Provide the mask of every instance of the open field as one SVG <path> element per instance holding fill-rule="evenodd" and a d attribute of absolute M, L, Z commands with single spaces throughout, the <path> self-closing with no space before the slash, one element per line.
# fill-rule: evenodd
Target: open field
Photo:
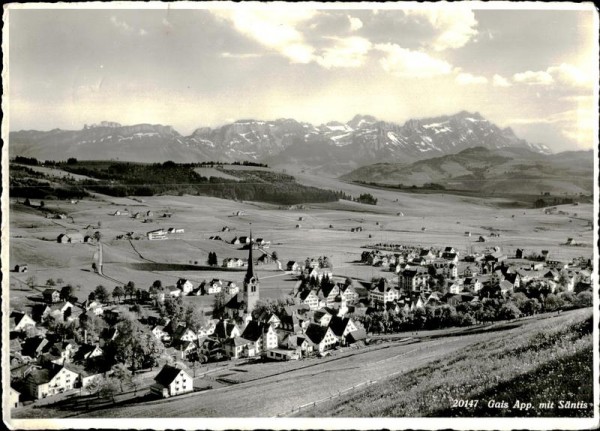
<path fill-rule="evenodd" d="M 209 379 L 195 379 L 195 386 L 201 388 L 213 384 L 215 389 L 164 400 L 151 401 L 84 413 L 76 417 L 236 417 L 290 415 L 308 416 L 323 414 L 319 409 L 328 409 L 355 395 L 377 388 L 379 384 L 406 376 L 412 376 L 411 372 L 430 366 L 441 377 L 446 371 L 462 365 L 472 366 L 472 362 L 467 363 L 469 355 L 486 355 L 503 358 L 506 352 L 513 352 L 512 361 L 527 358 L 548 361 L 546 356 L 554 347 L 554 341 L 537 350 L 516 350 L 530 343 L 545 344 L 538 334 L 558 334 L 570 325 L 585 321 L 591 314 L 589 308 L 556 315 L 547 315 L 510 324 L 500 324 L 498 330 L 473 334 L 431 338 L 425 336 L 416 342 L 406 340 L 357 349 L 349 349 L 330 358 L 304 360 L 297 362 L 248 365 L 236 365 L 216 373 Z M 580 337 L 572 336 L 557 342 L 559 357 L 565 354 L 563 346 L 573 343 L 573 349 L 586 349 L 591 343 L 590 334 L 582 333 Z M 512 376 L 534 369 L 536 364 L 528 362 L 515 368 Z M 220 377 L 241 383 L 217 386 L 214 379 Z M 419 380 L 430 386 L 439 381 L 422 375 Z M 398 386 L 412 397 L 411 385 Z M 453 395 L 462 396 L 461 387 L 456 387 Z M 52 411 L 54 415 L 61 416 L 72 412 Z M 472 373 L 462 370 L 462 375 L 472 379 Z M 508 378 L 510 373 L 503 371 L 499 376 Z M 584 363 L 591 363 L 591 358 L 584 356 Z M 318 410 L 309 410 L 314 402 Z M 493 380 L 495 376 L 480 374 Z M 260 387 L 260 397 L 254 396 Z M 553 385 L 551 381 L 543 380 L 548 385 Z M 326 415 L 337 415 L 327 410 Z M 337 400 L 328 404 L 329 398 Z M 393 392 L 397 397 L 398 388 Z M 28 413 L 22 410 L 19 415 Z"/>
<path fill-rule="evenodd" d="M 298 416 L 370 417 L 375 416 L 405 417 L 424 416 L 450 417 L 459 416 L 475 417 L 494 416 L 592 417 L 593 412 L 593 375 L 592 332 L 594 328 L 591 309 L 587 309 L 533 323 L 527 332 L 521 328 L 499 333 L 483 342 L 452 353 L 443 359 L 423 366 L 413 371 L 387 380 L 298 413 Z M 559 401 L 579 404 L 577 408 L 562 408 Z M 474 400 L 470 406 L 458 405 L 454 400 Z M 532 403 L 528 409 L 516 403 Z"/>
<path fill-rule="evenodd" d="M 38 286 L 43 286 L 48 278 L 59 279 L 78 287 L 75 295 L 82 300 L 100 283 L 112 289 L 116 283 L 135 282 L 137 286 L 145 288 L 158 279 L 168 286 L 183 277 L 198 282 L 215 278 L 241 283 L 244 271 L 190 270 L 190 265 L 205 265 L 209 252 L 214 250 L 220 262 L 227 257 L 245 258 L 248 252 L 229 242 L 236 236 L 247 235 L 251 227 L 254 235 L 271 242 L 268 252 L 276 250 L 283 265 L 289 260 L 302 261 L 308 257 L 329 256 L 335 275 L 367 280 L 382 276 L 390 278 L 394 275 L 383 269 L 357 264 L 364 246 L 384 242 L 437 247 L 452 245 L 464 254 L 468 248 L 477 251 L 498 245 L 510 256 L 520 247 L 532 252 L 548 249 L 552 258 L 565 259 L 592 255 L 592 204 L 557 206 L 564 214 L 546 215 L 539 209 L 503 209 L 496 206 L 500 200 L 471 198 L 449 195 L 421 195 L 371 189 L 333 179 L 298 174 L 298 181 L 310 185 L 345 191 L 353 195 L 370 192 L 379 200 L 376 206 L 347 201 L 323 204 L 307 204 L 299 209 L 286 210 L 270 204 L 234 201 L 194 196 L 159 196 L 130 199 L 101 195 L 73 204 L 67 201 L 47 201 L 46 206 L 66 213 L 70 218 L 59 220 L 45 219 L 39 210 L 10 201 L 10 268 L 26 262 L 30 267 L 27 274 L 10 273 L 12 307 L 21 307 L 29 293 L 24 284 L 29 277 L 35 277 Z M 281 272 L 272 263 L 257 267 L 263 297 L 275 297 L 291 291 L 295 284 L 294 278 Z M 100 230 L 104 251 L 104 273 L 110 280 L 90 271 L 96 246 L 92 244 L 57 244 L 56 239 L 59 234 L 69 232 L 93 233 Z M 167 240 L 149 241 L 145 234 L 152 229 L 184 228 L 185 233 L 169 235 Z M 114 211 L 128 209 L 129 214 L 153 212 L 152 222 L 144 223 L 144 217 L 113 216 Z M 212 297 L 188 299 L 206 305 L 212 303 Z M 139 240 L 115 239 L 130 232 Z M 578 246 L 563 245 L 570 236 Z M 486 236 L 487 243 L 476 242 L 480 234 Z M 350 228 L 363 227 L 363 232 L 350 233 Z M 499 237 L 488 237 L 491 230 L 500 233 Z M 169 218 L 161 217 L 166 211 L 174 214 Z M 149 268 L 148 263 L 168 264 Z M 209 240 L 210 236 L 218 236 L 223 240 Z M 471 237 L 465 236 L 465 231 L 471 232 Z M 221 231 L 226 225 L 230 231 Z"/>

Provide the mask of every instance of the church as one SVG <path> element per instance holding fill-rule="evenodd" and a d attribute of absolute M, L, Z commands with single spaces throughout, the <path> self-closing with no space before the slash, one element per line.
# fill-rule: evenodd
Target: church
<path fill-rule="evenodd" d="M 237 293 L 229 300 L 225 306 L 225 312 L 228 317 L 232 319 L 239 317 L 243 319 L 245 324 L 249 320 L 251 320 L 251 313 L 259 299 L 259 281 L 254 271 L 254 265 L 252 253 L 253 249 L 253 243 L 252 234 L 250 231 L 250 236 L 248 262 L 247 270 L 244 278 L 242 291 Z"/>

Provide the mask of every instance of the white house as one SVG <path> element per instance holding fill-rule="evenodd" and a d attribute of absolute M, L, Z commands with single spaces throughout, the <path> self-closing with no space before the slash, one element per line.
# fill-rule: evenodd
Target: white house
<path fill-rule="evenodd" d="M 155 384 L 151 385 L 150 389 L 152 393 L 159 395 L 166 398 L 194 391 L 193 390 L 193 379 L 186 371 L 180 368 L 168 365 L 165 365 L 157 375 L 155 378 Z"/>

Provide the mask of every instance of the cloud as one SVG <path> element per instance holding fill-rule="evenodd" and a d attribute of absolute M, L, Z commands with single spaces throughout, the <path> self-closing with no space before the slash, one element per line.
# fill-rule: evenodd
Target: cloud
<path fill-rule="evenodd" d="M 253 53 L 238 53 L 222 52 L 219 57 L 226 58 L 239 58 L 243 59 L 250 58 L 255 58 L 262 57 L 262 55 L 261 54 Z"/>
<path fill-rule="evenodd" d="M 564 85 L 577 87 L 582 86 L 591 85 L 592 77 L 574 66 L 566 63 L 563 63 L 558 66 L 553 66 L 548 68 L 547 71 L 557 83 Z"/>
<path fill-rule="evenodd" d="M 322 54 L 316 58 L 316 62 L 320 65 L 326 68 L 339 67 L 358 67 L 365 63 L 366 57 L 372 46 L 371 42 L 366 39 L 359 37 L 350 37 L 346 38 L 329 38 L 336 41 L 336 45 L 324 49 Z"/>
<path fill-rule="evenodd" d="M 297 25 L 313 18 L 317 12 L 313 10 L 301 9 L 295 9 L 291 14 L 289 9 L 260 6 L 251 8 L 217 9 L 211 11 L 215 16 L 231 23 L 237 31 L 266 47 L 276 51 L 288 58 L 292 63 L 308 63 L 312 61 L 314 48 L 306 43 L 301 32 L 296 29 Z"/>
<path fill-rule="evenodd" d="M 494 74 L 492 80 L 492 85 L 495 87 L 510 87 L 512 84 L 505 78 L 500 75 L 496 74 Z"/>
<path fill-rule="evenodd" d="M 423 52 L 410 50 L 403 48 L 396 44 L 376 44 L 374 48 L 387 54 L 379 61 L 385 71 L 400 77 L 416 77 L 427 78 L 451 73 L 453 69 L 451 65 L 446 61 L 434 58 Z"/>
<path fill-rule="evenodd" d="M 528 71 L 524 72 L 513 74 L 513 80 L 518 83 L 521 83 L 531 85 L 549 85 L 554 82 L 553 78 L 548 72 L 544 71 Z"/>
<path fill-rule="evenodd" d="M 583 147 L 589 147 L 594 140 L 596 133 L 595 129 L 597 121 L 595 110 L 582 108 L 564 111 L 538 118 L 516 118 L 508 120 L 508 123 L 516 125 L 535 125 L 542 124 L 555 126 L 565 138 L 575 141 Z"/>
<path fill-rule="evenodd" d="M 127 22 L 118 20 L 115 16 L 111 16 L 110 18 L 110 22 L 118 29 L 125 33 L 132 33 L 134 30 Z"/>
<path fill-rule="evenodd" d="M 480 76 L 475 76 L 469 73 L 459 73 L 456 78 L 455 81 L 460 85 L 468 85 L 487 84 L 488 81 L 486 77 Z"/>
<path fill-rule="evenodd" d="M 454 49 L 462 47 L 478 34 L 477 27 L 478 23 L 475 18 L 473 11 L 463 7 L 453 7 L 451 8 L 419 9 L 408 10 L 404 11 L 407 16 L 427 19 L 429 23 L 438 33 L 431 45 L 434 50 L 438 51 L 442 51 L 449 48 Z"/>
<path fill-rule="evenodd" d="M 359 18 L 353 17 L 348 15 L 348 17 L 350 25 L 350 29 L 351 31 L 355 31 L 360 29 L 363 27 L 363 23 Z"/>

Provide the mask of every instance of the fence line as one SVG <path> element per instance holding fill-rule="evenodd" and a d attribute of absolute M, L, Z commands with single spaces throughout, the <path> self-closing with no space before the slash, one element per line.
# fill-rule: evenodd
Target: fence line
<path fill-rule="evenodd" d="M 283 417 L 295 413 L 299 413 L 303 409 L 310 407 L 314 407 L 318 404 L 333 400 L 335 398 L 339 397 L 344 394 L 351 391 L 363 386 L 369 386 L 377 382 L 377 380 L 369 380 L 357 384 L 345 389 L 337 391 L 337 394 L 333 394 L 327 397 L 311 402 L 302 405 L 297 407 L 292 407 L 292 409 L 276 415 L 276 417 Z"/>

